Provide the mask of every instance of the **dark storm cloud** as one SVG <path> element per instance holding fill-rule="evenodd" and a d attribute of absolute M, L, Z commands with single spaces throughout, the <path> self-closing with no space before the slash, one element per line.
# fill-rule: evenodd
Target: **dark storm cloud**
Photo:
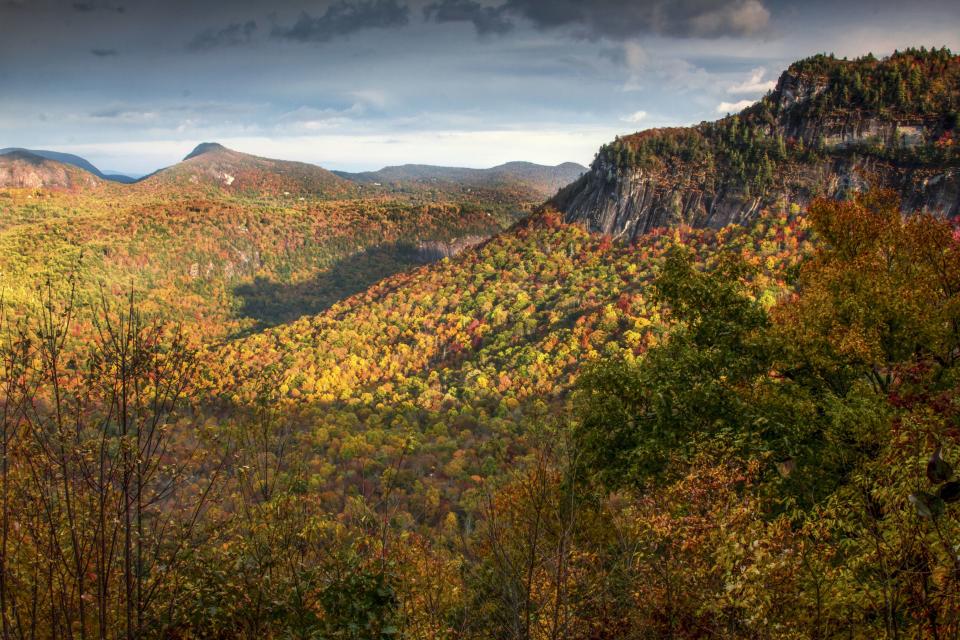
<path fill-rule="evenodd" d="M 497 6 L 486 5 L 474 0 L 436 0 L 424 8 L 425 19 L 436 22 L 472 22 L 479 34 L 505 34 L 514 28 L 516 19 L 522 19 L 543 30 L 569 28 L 575 36 L 590 39 L 607 38 L 620 40 L 642 35 L 653 34 L 684 38 L 689 37 L 713 38 L 727 36 L 747 36 L 766 30 L 770 19 L 770 12 L 763 0 L 590 0 L 509 0 Z"/>
<path fill-rule="evenodd" d="M 602 38 L 622 40 L 644 35 L 658 35 L 682 38 L 742 37 L 762 32 L 768 27 L 771 13 L 766 4 L 774 0 L 491 0 L 432 0 L 422 8 L 425 21 L 439 24 L 471 23 L 479 35 L 506 35 L 523 24 L 542 30 L 561 30 L 578 38 L 593 40 Z M 293 24 L 275 26 L 270 34 L 276 39 L 303 42 L 322 43 L 368 29 L 390 29 L 409 24 L 411 11 L 405 0 L 338 0 L 318 13 L 303 11 Z M 220 30 L 209 29 L 198 34 L 188 45 L 189 50 L 200 51 L 250 43 L 252 32 L 250 21 L 234 23 Z"/>
<path fill-rule="evenodd" d="M 524 17 L 538 27 L 544 29 L 571 27 L 580 35 L 590 38 L 604 37 L 622 39 L 645 34 L 654 34 L 678 37 L 702 37 L 743 36 L 758 33 L 767 28 L 771 13 L 761 0 L 593 0 L 589 2 L 578 0 L 508 0 L 504 6 L 512 13 Z"/>
<path fill-rule="evenodd" d="M 326 42 L 338 37 L 346 36 L 359 31 L 371 29 L 380 29 L 403 26 L 409 22 L 409 7 L 394 0 L 360 0 L 353 2 L 343 0 L 328 7 L 322 15 L 315 17 L 304 11 L 291 27 L 277 26 L 271 34 L 277 38 L 303 42 Z"/>
<path fill-rule="evenodd" d="M 37 148 L 71 146 L 114 168 L 144 174 L 179 158 L 200 139 L 219 139 L 251 152 L 356 169 L 409 162 L 496 163 L 515 157 L 555 163 L 570 159 L 588 162 L 599 145 L 616 134 L 646 127 L 681 125 L 716 118 L 720 106 L 758 97 L 791 61 L 824 50 L 851 57 L 918 45 L 960 47 L 960 0 L 935 0 L 609 0 L 0 0 L 0 139 L 4 144 Z"/>
<path fill-rule="evenodd" d="M 187 44 L 187 48 L 192 51 L 206 51 L 219 48 L 243 45 L 250 42 L 257 28 L 256 21 L 250 20 L 243 23 L 235 23 L 218 30 L 210 28 L 198 34 Z"/>
<path fill-rule="evenodd" d="M 125 7 L 121 5 L 115 5 L 104 2 L 86 1 L 73 2 L 71 6 L 75 10 L 81 12 L 108 11 L 108 12 L 125 13 Z"/>
<path fill-rule="evenodd" d="M 496 34 L 502 35 L 513 29 L 514 25 L 506 16 L 506 5 L 498 7 L 485 6 L 472 0 L 442 0 L 438 2 L 433 2 L 424 8 L 424 16 L 426 20 L 438 23 L 461 22 L 471 22 L 479 35 Z"/>

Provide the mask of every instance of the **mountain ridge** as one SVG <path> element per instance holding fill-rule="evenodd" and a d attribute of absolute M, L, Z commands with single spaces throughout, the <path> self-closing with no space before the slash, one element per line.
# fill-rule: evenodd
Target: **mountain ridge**
<path fill-rule="evenodd" d="M 690 127 L 648 130 L 620 138 L 601 148 L 588 173 L 562 191 L 551 201 L 569 220 L 608 235 L 631 240 L 655 228 L 683 223 L 696 227 L 716 227 L 753 220 L 761 209 L 783 203 L 804 204 L 820 194 L 840 198 L 872 188 L 892 188 L 901 195 L 904 209 L 927 211 L 946 218 L 960 216 L 960 160 L 954 140 L 960 131 L 960 59 L 948 50 L 908 50 L 881 60 L 868 56 L 851 61 L 820 55 L 794 63 L 781 76 L 774 91 L 736 115 Z"/>
<path fill-rule="evenodd" d="M 75 166 L 46 158 L 25 150 L 16 149 L 0 155 L 0 188 L 44 188 L 66 190 L 96 188 L 102 185 L 103 181 L 91 173 Z"/>
<path fill-rule="evenodd" d="M 179 188 L 206 187 L 241 193 L 342 196 L 355 192 L 355 186 L 322 167 L 306 163 L 261 157 L 236 151 L 214 142 L 203 142 L 198 145 L 178 163 L 150 174 L 137 183 L 145 188 L 163 186 Z"/>
<path fill-rule="evenodd" d="M 48 150 L 40 150 L 17 147 L 0 148 L 0 155 L 5 155 L 16 152 L 25 152 L 29 154 L 64 164 L 68 164 L 88 172 L 101 179 L 124 184 L 131 184 L 137 181 L 137 178 L 114 172 L 103 171 L 84 158 L 78 155 Z"/>
<path fill-rule="evenodd" d="M 521 184 L 529 188 L 531 194 L 545 199 L 551 197 L 560 189 L 575 180 L 588 169 L 571 161 L 552 166 L 523 161 L 512 161 L 488 168 L 451 167 L 425 164 L 407 164 L 390 166 L 374 171 L 352 173 L 334 170 L 336 175 L 361 184 L 382 186 L 387 185 L 395 188 L 433 186 L 442 187 L 453 184 L 476 188 L 490 188 L 498 185 Z"/>
<path fill-rule="evenodd" d="M 140 177 L 102 171 L 83 157 L 61 152 L 13 147 L 0 149 L 0 156 L 21 152 L 77 168 L 105 181 L 130 185 L 147 184 L 146 188 L 161 186 L 205 186 L 237 191 L 307 195 L 357 195 L 359 189 L 378 192 L 419 192 L 426 189 L 450 195 L 467 195 L 478 189 L 480 198 L 500 189 L 517 201 L 546 200 L 585 172 L 587 168 L 572 161 L 550 166 L 524 161 L 511 161 L 485 169 L 409 163 L 384 167 L 376 171 L 354 172 L 331 170 L 309 163 L 268 158 L 236 151 L 216 142 L 200 142 L 179 162 Z M 43 186 L 43 180 L 30 182 Z"/>

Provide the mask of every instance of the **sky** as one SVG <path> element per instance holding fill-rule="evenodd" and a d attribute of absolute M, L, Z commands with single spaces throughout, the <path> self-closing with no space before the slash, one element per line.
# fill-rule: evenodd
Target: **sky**
<path fill-rule="evenodd" d="M 215 141 L 238 150 L 270 157 L 311 162 L 331 169 L 366 170 L 410 162 L 486 168 L 510 160 L 589 163 L 600 145 L 617 135 L 653 127 L 693 124 L 739 110 L 772 89 L 779 74 L 793 61 L 820 52 L 852 57 L 913 46 L 960 48 L 960 0 L 805 0 L 292 0 L 215 2 L 211 0 L 0 0 L 0 147 L 15 146 L 81 154 L 102 169 L 140 175 L 177 162 L 201 141 Z"/>

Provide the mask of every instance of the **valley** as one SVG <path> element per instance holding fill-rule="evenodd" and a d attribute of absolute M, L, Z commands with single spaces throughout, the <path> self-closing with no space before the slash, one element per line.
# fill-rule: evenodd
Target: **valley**
<path fill-rule="evenodd" d="M 183 162 L 129 185 L 110 184 L 70 166 L 42 159 L 39 172 L 0 195 L 4 216 L 0 222 L 1 266 L 8 303 L 15 305 L 32 297 L 36 283 L 48 278 L 61 282 L 74 276 L 82 299 L 90 302 L 101 288 L 113 294 L 132 289 L 143 295 L 146 308 L 192 322 L 211 335 L 223 335 L 315 312 L 387 276 L 458 251 L 511 225 L 532 208 L 531 195 L 508 191 L 489 201 L 470 194 L 425 193 L 362 195 L 356 185 L 315 166 L 255 158 L 216 146 L 202 145 Z M 0 157 L 16 169 L 23 163 L 18 152 Z"/>
<path fill-rule="evenodd" d="M 270 638 L 591 640 L 603 638 L 950 638 L 960 636 L 960 486 L 953 469 L 960 461 L 960 160 L 960 57 L 943 47 L 847 60 L 821 54 L 792 64 L 763 98 L 737 114 L 686 128 L 654 128 L 618 138 L 600 148 L 590 167 L 512 162 L 484 170 L 409 164 L 359 174 L 260 157 L 203 142 L 177 164 L 130 182 L 91 172 L 81 158 L 16 149 L 0 151 L 0 616 L 3 638 Z"/>

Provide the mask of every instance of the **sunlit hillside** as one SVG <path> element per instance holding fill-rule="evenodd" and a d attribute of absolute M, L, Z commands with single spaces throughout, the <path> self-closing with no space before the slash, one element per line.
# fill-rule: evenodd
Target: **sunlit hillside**
<path fill-rule="evenodd" d="M 616 640 L 731 638 L 748 640 L 960 638 L 960 186 L 956 146 L 960 59 L 944 47 L 849 60 L 819 54 L 794 64 L 774 83 L 755 70 L 745 91 L 768 93 L 736 114 L 690 127 L 655 127 L 603 144 L 590 167 L 509 162 L 486 170 L 407 164 L 359 174 L 263 157 L 204 142 L 180 162 L 137 180 L 112 180 L 79 155 L 15 150 L 0 156 L 0 639 Z M 268 67 L 276 44 L 325 46 L 342 31 L 404 27 L 415 18 L 398 3 L 343 1 L 285 27 L 283 13 L 271 13 L 268 39 L 254 20 L 203 31 L 185 45 L 195 58 L 248 48 Z M 470 21 L 482 40 L 532 28 L 539 48 L 557 27 L 579 21 L 577 46 L 609 46 L 646 5 L 572 3 L 561 12 L 449 2 L 425 6 L 419 29 Z M 748 1 L 676 22 L 688 6 L 650 9 L 663 33 L 718 45 L 763 17 L 764 3 Z M 347 105 L 290 108 L 260 134 L 339 127 L 356 119 L 385 120 L 395 98 L 380 91 L 354 90 Z M 217 102 L 196 107 L 102 108 L 75 121 L 123 120 L 130 129 L 181 114 L 251 114 L 273 108 L 252 100 L 228 110 Z M 596 55 L 638 73 L 658 60 L 630 46 Z M 77 2 L 70 11 L 123 21 L 128 8 Z M 513 90 L 554 68 L 533 65 L 514 70 Z M 98 48 L 89 53 L 105 65 L 125 65 L 124 52 Z M 462 87 L 455 83 L 431 96 L 440 106 Z M 447 130 L 432 139 L 442 148 L 461 134 Z M 284 89 L 338 79 L 317 74 Z M 634 126 L 648 117 L 636 110 L 618 121 Z M 593 63 L 581 67 L 580 83 L 596 80 Z M 0 17 L 28 8 L 8 2 Z M 620 83 L 617 97 L 641 93 Z"/>

